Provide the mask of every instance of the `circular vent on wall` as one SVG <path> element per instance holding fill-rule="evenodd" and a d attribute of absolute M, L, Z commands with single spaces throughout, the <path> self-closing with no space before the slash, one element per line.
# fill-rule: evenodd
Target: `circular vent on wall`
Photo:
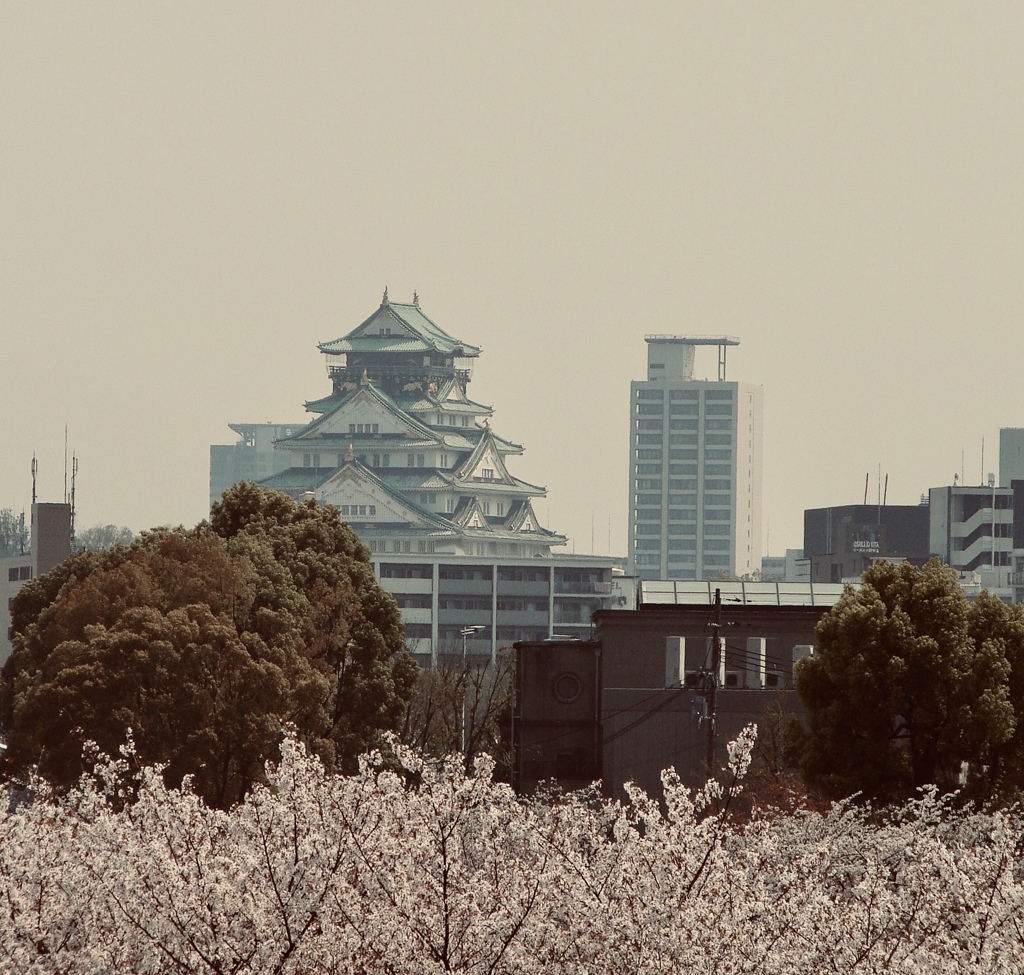
<path fill-rule="evenodd" d="M 579 698 L 582 691 L 582 683 L 576 674 L 566 672 L 557 676 L 552 683 L 552 689 L 555 699 L 564 704 L 571 704 Z"/>

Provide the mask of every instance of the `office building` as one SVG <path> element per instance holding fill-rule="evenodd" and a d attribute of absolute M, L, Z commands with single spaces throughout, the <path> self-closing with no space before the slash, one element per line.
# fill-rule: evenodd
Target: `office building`
<path fill-rule="evenodd" d="M 11 622 L 10 608 L 15 595 L 24 584 L 55 567 L 72 554 L 72 509 L 70 504 L 33 502 L 31 510 L 31 519 L 27 545 L 17 551 L 4 551 L 0 556 L 0 666 L 11 654 L 10 630 Z"/>
<path fill-rule="evenodd" d="M 631 383 L 629 562 L 632 572 L 641 579 L 697 579 L 750 575 L 761 569 L 762 387 L 726 380 L 726 351 L 740 342 L 734 337 L 688 337 L 669 335 L 647 335 L 648 379 Z M 718 348 L 718 380 L 694 380 L 695 351 L 702 346 Z"/>
<path fill-rule="evenodd" d="M 958 485 L 932 488 L 929 492 L 931 553 L 957 570 L 968 594 L 972 595 L 984 587 L 1004 599 L 1021 601 L 1014 596 L 1015 497 L 1021 506 L 1024 481 L 1013 481 L 1009 487 L 996 487 L 994 474 L 989 476 L 990 484 L 976 486 Z M 1024 544 L 1024 511 L 1020 511 L 1017 532 Z"/>
<path fill-rule="evenodd" d="M 804 510 L 804 555 L 809 564 L 811 581 L 837 583 L 859 581 L 862 574 L 876 560 L 882 558 L 892 561 L 909 561 L 918 565 L 924 565 L 932 552 L 930 537 L 930 506 L 925 503 L 916 505 L 857 504 Z"/>
<path fill-rule="evenodd" d="M 1014 480 L 1024 480 L 1024 428 L 1001 428 L 999 444 L 999 479 L 998 483 L 1000 487 L 1010 487 Z"/>
<path fill-rule="evenodd" d="M 259 423 L 233 423 L 228 425 L 238 436 L 237 442 L 229 445 L 210 445 L 210 504 L 219 501 L 224 491 L 239 481 L 258 482 L 280 472 L 291 462 L 287 454 L 273 449 L 276 440 L 291 436 L 306 425 L 304 421 L 291 424 Z"/>

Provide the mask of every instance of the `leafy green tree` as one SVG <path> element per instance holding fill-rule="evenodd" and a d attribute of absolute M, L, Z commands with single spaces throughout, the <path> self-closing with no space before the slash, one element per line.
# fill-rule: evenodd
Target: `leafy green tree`
<path fill-rule="evenodd" d="M 330 721 L 326 737 L 333 743 L 334 753 L 325 757 L 341 771 L 355 771 L 359 754 L 378 742 L 381 731 L 399 729 L 419 671 L 406 646 L 400 613 L 393 597 L 378 584 L 369 561 L 369 552 L 334 507 L 310 501 L 299 503 L 282 494 L 243 481 L 229 489 L 212 509 L 211 528 L 227 540 L 230 553 L 245 556 L 257 568 L 258 586 L 254 605 L 259 611 L 287 607 L 302 623 L 302 635 L 310 661 L 332 682 L 325 706 Z"/>
<path fill-rule="evenodd" d="M 989 799 L 1017 775 L 1022 749 L 1014 734 L 1019 721 L 1013 704 L 1024 708 L 1024 697 L 1010 695 L 1022 676 L 1012 677 L 1013 664 L 1024 661 L 1024 627 L 1019 613 L 985 593 L 973 607 L 966 599 L 953 570 L 933 559 L 924 567 L 880 561 L 867 570 L 857 592 L 850 588 L 817 626 L 815 655 L 798 664 L 795 684 L 807 711 L 806 730 L 801 737 L 801 770 L 808 784 L 835 798 L 861 791 L 868 798 L 888 802 L 911 796 L 919 788 L 933 784 L 947 792 L 965 785 L 967 794 Z M 993 762 L 1000 762 L 999 772 L 993 775 Z"/>
<path fill-rule="evenodd" d="M 363 547 L 333 509 L 298 504 L 287 497 L 244 484 L 226 494 L 209 526 L 147 533 L 133 543 L 98 552 L 84 550 L 21 589 L 12 606 L 13 653 L 0 675 L 0 724 L 8 735 L 7 765 L 13 770 L 35 767 L 61 788 L 71 785 L 83 771 L 82 742 L 89 739 L 113 754 L 131 727 L 141 761 L 166 763 L 166 779 L 174 785 L 191 774 L 197 791 L 212 805 L 226 807 L 238 801 L 261 776 L 266 759 L 275 759 L 283 727 L 289 724 L 330 769 L 352 769 L 357 754 L 400 723 L 417 669 L 405 647 L 397 606 L 375 581 Z"/>
<path fill-rule="evenodd" d="M 329 684 L 305 656 L 298 625 L 286 613 L 272 617 L 253 612 L 257 573 L 244 558 L 231 556 L 221 538 L 203 528 L 190 532 L 159 532 L 146 537 L 131 549 L 114 550 L 106 559 L 86 552 L 69 560 L 50 578 L 44 575 L 35 588 L 58 592 L 26 626 L 24 606 L 18 607 L 15 651 L 3 671 L 0 714 L 8 736 L 8 760 L 16 766 L 33 766 L 61 788 L 71 785 L 83 771 L 83 741 L 92 740 L 104 751 L 115 752 L 131 728 L 141 760 L 165 762 L 168 781 L 178 785 L 186 774 L 194 777 L 197 791 L 212 805 L 227 806 L 238 800 L 261 775 L 266 758 L 275 756 L 283 721 L 293 722 L 315 748 L 328 725 L 322 704 Z M 46 595 L 29 592 L 30 601 L 41 604 Z"/>

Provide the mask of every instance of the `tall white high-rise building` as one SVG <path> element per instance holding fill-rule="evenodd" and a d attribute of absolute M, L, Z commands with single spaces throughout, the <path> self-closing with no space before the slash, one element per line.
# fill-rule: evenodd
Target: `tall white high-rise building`
<path fill-rule="evenodd" d="M 629 557 L 631 568 L 642 579 L 702 579 L 727 574 L 742 576 L 761 569 L 761 528 L 763 387 L 725 380 L 727 347 L 739 345 L 739 340 L 729 336 L 693 337 L 648 334 L 648 379 L 631 383 Z M 718 380 L 693 379 L 695 352 L 697 346 L 715 346 L 718 352 Z"/>

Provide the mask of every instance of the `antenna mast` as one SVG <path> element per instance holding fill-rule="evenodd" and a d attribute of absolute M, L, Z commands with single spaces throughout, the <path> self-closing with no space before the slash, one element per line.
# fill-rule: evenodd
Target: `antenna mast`
<path fill-rule="evenodd" d="M 72 456 L 71 477 L 70 504 L 70 537 L 72 550 L 74 551 L 75 545 L 75 489 L 78 466 L 77 456 L 73 452 Z"/>
<path fill-rule="evenodd" d="M 37 491 L 36 492 L 38 464 L 34 453 L 31 464 L 32 490 L 32 505 L 36 505 Z"/>

